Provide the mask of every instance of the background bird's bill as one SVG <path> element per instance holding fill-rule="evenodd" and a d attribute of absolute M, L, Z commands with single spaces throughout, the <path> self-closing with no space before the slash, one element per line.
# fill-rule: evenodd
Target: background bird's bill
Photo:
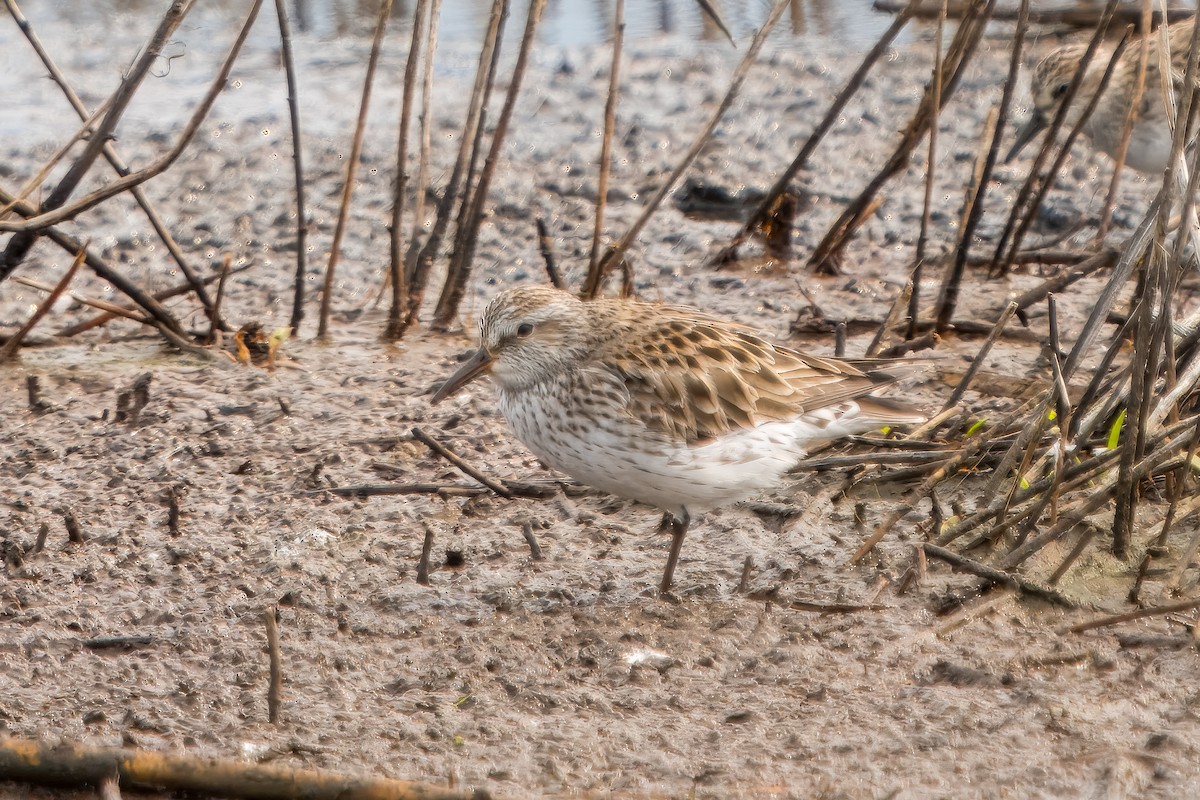
<path fill-rule="evenodd" d="M 1008 163 L 1035 137 L 1043 130 L 1048 127 L 1049 122 L 1040 110 L 1034 109 L 1026 122 L 1018 131 L 1015 141 L 1003 162 Z"/>

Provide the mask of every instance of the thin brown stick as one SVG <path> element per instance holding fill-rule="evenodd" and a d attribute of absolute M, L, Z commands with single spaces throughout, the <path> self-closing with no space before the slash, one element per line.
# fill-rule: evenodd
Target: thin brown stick
<path fill-rule="evenodd" d="M 892 23 L 866 55 L 855 71 L 839 91 L 826 113 L 805 142 L 797 155 L 771 187 L 763 201 L 731 241 L 713 260 L 718 263 L 735 260 L 737 249 L 769 220 L 777 203 L 803 168 L 824 137 L 839 119 L 846 105 L 861 87 L 871 69 L 888 50 L 892 43 L 907 24 L 921 0 L 909 0 L 904 9 L 893 19 Z"/>
<path fill-rule="evenodd" d="M 927 556 L 935 558 L 949 564 L 953 567 L 976 575 L 989 581 L 1014 588 L 1024 593 L 1066 608 L 1078 608 L 1078 603 L 1051 587 L 1043 585 L 1019 575 L 990 567 L 941 547 L 930 543 L 924 543 L 920 545 Z"/>
<path fill-rule="evenodd" d="M 506 486 L 488 477 L 473 467 L 459 456 L 418 427 L 413 427 L 411 432 L 413 437 L 424 444 L 470 477 L 476 480 L 500 496 L 507 498 L 512 498 L 513 494 Z"/>
<path fill-rule="evenodd" d="M 54 335 L 60 337 L 72 337 L 118 318 L 128 318 L 144 323 L 144 318 L 138 315 L 133 308 L 116 304 L 106 304 L 119 311 L 104 311 L 96 316 L 68 326 L 56 331 Z M 192 289 L 191 284 L 186 281 L 156 293 L 152 297 L 157 303 L 186 293 Z M 245 264 L 235 269 L 231 269 L 228 274 L 232 276 L 252 268 L 254 264 Z M 207 286 L 220 280 L 221 274 L 205 276 L 202 280 Z M 100 307 L 76 296 L 72 294 L 80 303 Z M 214 304 L 218 305 L 214 297 Z M 18 276 L 15 280 L 21 280 Z"/>
<path fill-rule="evenodd" d="M 1006 274 L 1011 268 L 1015 255 L 1019 250 L 1041 204 L 1053 183 L 1053 177 L 1058 174 L 1070 153 L 1071 147 L 1094 112 L 1111 79 L 1129 40 L 1128 31 L 1118 44 L 1108 62 L 1095 92 L 1085 104 L 1079 118 L 1071 128 L 1043 177 L 1041 167 L 1054 145 L 1055 136 L 1067 119 L 1067 114 L 1092 57 L 1099 45 L 1101 33 L 1097 30 L 1083 55 L 1077 72 L 1069 84 L 1058 109 L 1044 134 L 1045 138 L 1018 196 L 995 249 L 993 274 Z M 1108 0 L 1105 12 L 1111 14 L 1117 0 Z"/>
<path fill-rule="evenodd" d="M 1054 571 L 1048 580 L 1049 585 L 1056 585 L 1085 550 L 1100 530 L 1097 526 L 1086 526 L 1085 530 L 1071 551 Z"/>
<path fill-rule="evenodd" d="M 225 290 L 232 260 L 231 254 L 226 253 L 222 261 L 222 267 L 219 275 L 215 301 L 214 302 L 214 309 L 219 312 L 225 294 Z M 220 330 L 214 327 L 210 332 L 210 338 L 212 342 L 219 344 Z"/>
<path fill-rule="evenodd" d="M 938 124 L 930 125 L 927 159 L 926 177 L 923 196 L 921 222 L 910 277 L 911 286 L 908 305 L 908 324 L 904 338 L 911 340 L 917 336 L 922 281 L 932 209 L 932 196 L 936 175 Z M 943 42 L 948 0 L 942 0 L 936 27 L 934 65 L 931 83 L 933 90 L 933 107 L 941 108 L 940 92 L 944 82 L 943 71 Z"/>
<path fill-rule="evenodd" d="M 432 526 L 427 522 L 423 523 L 425 531 L 421 553 L 419 558 L 416 576 L 416 582 L 420 585 L 429 585 L 429 573 L 430 561 L 434 537 L 434 531 Z"/>
<path fill-rule="evenodd" d="M 530 0 L 526 25 L 508 87 L 491 139 L 490 145 L 479 180 L 470 194 L 470 205 L 459 229 L 444 288 L 435 313 L 435 326 L 446 328 L 457 313 L 470 275 L 488 193 L 500 156 L 527 67 L 529 55 L 536 41 L 536 32 L 547 0 Z"/>
<path fill-rule="evenodd" d="M 285 0 L 274 0 L 280 36 L 281 52 L 288 92 L 289 121 L 292 135 L 293 159 L 297 224 L 296 231 L 296 248 L 297 256 L 291 317 L 289 322 L 292 336 L 298 336 L 304 312 L 305 289 L 307 281 L 307 211 L 298 92 L 289 21 Z"/>
<path fill-rule="evenodd" d="M 1008 322 L 1017 311 L 1017 303 L 1011 302 L 1004 310 L 994 324 L 992 330 L 980 347 L 970 366 L 954 390 L 944 403 L 942 410 L 947 410 L 958 404 L 968 389 L 971 381 L 983 365 L 990 351 Z"/>
<path fill-rule="evenodd" d="M 864 219 L 864 210 L 876 201 L 879 190 L 907 165 L 912 151 L 923 137 L 929 126 L 935 124 L 941 110 L 953 95 L 980 40 L 996 0 L 974 0 L 972 7 L 976 12 L 960 25 L 946 54 L 946 63 L 949 74 L 944 76 L 945 84 L 939 87 L 938 95 L 943 106 L 935 108 L 932 104 L 933 87 L 927 87 L 915 113 L 908 123 L 891 155 L 884 165 L 829 229 L 810 257 L 809 264 L 817 272 L 836 273 L 840 254 Z"/>
<path fill-rule="evenodd" d="M 75 544 L 80 544 L 86 542 L 86 537 L 76 515 L 72 509 L 68 507 L 64 507 L 59 510 L 63 518 L 64 526 L 67 532 L 69 542 Z"/>
<path fill-rule="evenodd" d="M 35 374 L 26 375 L 27 401 L 27 405 L 30 412 L 35 413 L 42 413 L 50 408 L 49 404 L 41 398 L 40 377 Z"/>
<path fill-rule="evenodd" d="M 318 338 L 325 339 L 328 335 L 328 321 L 331 308 L 331 296 L 342 243 L 347 225 L 356 177 L 364 139 L 368 112 L 374 77 L 381 51 L 383 39 L 392 5 L 392 0 L 383 0 L 380 7 L 365 75 L 351 151 L 347 162 L 341 202 L 325 273 L 320 308 Z"/>
<path fill-rule="evenodd" d="M 278 625 L 279 617 L 278 608 L 274 605 L 269 605 L 265 610 L 264 616 L 269 658 L 269 683 L 267 695 L 268 711 L 268 719 L 271 724 L 279 724 L 283 692 L 282 663 Z"/>
<path fill-rule="evenodd" d="M 207 755 L 173 755 L 149 750 L 94 748 L 67 742 L 57 744 L 10 738 L 0 739 L 0 780 L 82 788 L 96 785 L 106 777 L 116 773 L 122 785 L 171 792 L 186 792 L 200 795 L 263 800 L 290 800 L 301 797 L 311 800 L 486 800 L 491 796 L 483 789 L 451 789 L 420 783 L 218 758 Z"/>
<path fill-rule="evenodd" d="M 604 276 L 600 273 L 601 242 L 609 179 L 611 167 L 612 141 L 615 129 L 615 117 L 620 85 L 620 67 L 625 23 L 624 18 L 625 0 L 616 0 L 614 7 L 614 22 L 611 61 L 598 175 L 598 187 L 595 211 L 592 242 L 587 276 L 580 294 L 583 299 L 593 299 L 599 293 Z"/>
<path fill-rule="evenodd" d="M 103 310 L 115 317 L 119 317 L 143 324 L 152 324 L 151 321 L 133 311 L 106 301 L 81 295 L 74 292 L 67 292 L 67 295 L 80 304 Z M 18 275 L 11 278 L 16 283 L 49 293 L 55 289 L 53 285 Z"/>
<path fill-rule="evenodd" d="M 426 198 L 426 191 L 429 181 L 431 142 L 431 118 L 433 114 L 433 66 L 442 4 L 442 0 L 431 0 L 433 6 L 430 10 L 423 68 L 422 97 L 419 131 L 420 149 L 418 173 L 415 191 L 416 200 L 408 250 L 405 259 L 406 280 L 408 287 L 408 308 L 404 325 L 409 326 L 415 323 L 422 303 L 432 258 L 418 258 L 422 252 L 421 235 L 424 229 Z"/>
<path fill-rule="evenodd" d="M 394 341 L 400 339 L 413 319 L 409 312 L 409 288 L 402 236 L 408 174 L 408 140 L 423 38 L 427 24 L 429 0 L 418 0 L 415 5 L 409 50 L 405 67 L 397 147 L 397 151 L 389 243 L 391 296 L 387 325 L 384 334 L 385 340 Z"/>
<path fill-rule="evenodd" d="M 911 299 L 913 293 L 916 289 L 916 282 L 919 278 L 919 271 L 914 267 L 912 276 L 898 291 L 890 306 L 888 313 L 876 330 L 864 353 L 867 358 L 878 357 L 884 349 L 885 337 L 897 325 L 902 313 L 907 310 L 910 314 L 907 328 L 914 328 L 911 313 L 912 306 Z M 917 337 L 907 336 L 907 342 L 915 342 Z"/>
<path fill-rule="evenodd" d="M 1113 172 L 1101 212 L 1094 241 L 1097 246 L 1101 244 L 1107 236 L 1111 221 L 1111 216 L 1127 155 L 1135 118 L 1142 103 L 1149 60 L 1151 36 L 1148 34 L 1141 37 L 1135 83 L 1129 107 L 1126 112 L 1118 148 L 1114 158 Z M 1141 30 L 1149 31 L 1152 11 L 1151 0 L 1143 0 L 1141 12 Z"/>
<path fill-rule="evenodd" d="M 669 193 L 702 150 L 737 95 L 767 38 L 789 4 L 789 0 L 777 0 L 733 74 L 729 87 L 721 102 L 678 165 L 660 186 L 639 217 L 618 242 L 610 245 L 599 267 L 601 274 L 606 273 L 624 260 L 629 248 Z"/>
<path fill-rule="evenodd" d="M 1187 600 L 1161 606 L 1139 609 L 1120 614 L 1107 616 L 1071 626 L 1068 630 L 1072 633 L 1078 633 L 1145 618 L 1192 610 L 1200 606 L 1200 598 Z"/>
<path fill-rule="evenodd" d="M 9 242 L 10 247 L 24 236 L 39 233 L 50 227 L 71 219 L 112 197 L 131 189 L 162 173 L 176 161 L 196 134 L 216 99 L 227 83 L 228 77 L 257 16 L 262 0 L 255 0 L 239 33 L 227 56 L 205 96 L 197 106 L 175 145 L 165 154 L 143 169 L 125 175 L 69 204 L 53 206 L 43 202 L 42 212 L 31 215 L 17 223 L 0 221 L 0 231 L 13 231 L 18 233 Z"/>
<path fill-rule="evenodd" d="M 46 232 L 46 236 L 60 247 L 75 256 L 81 250 L 85 251 L 85 263 L 98 276 L 111 283 L 143 309 L 164 328 L 182 337 L 184 332 L 178 321 L 161 305 L 109 264 L 83 245 L 80 241 L 57 230 L 53 229 Z M 15 204 L 14 209 L 22 215 L 31 215 L 34 211 L 31 206 L 22 201 Z M 12 195 L 0 188 L 0 203 L 12 200 Z"/>
<path fill-rule="evenodd" d="M 213 314 L 211 301 L 205 288 L 205 283 L 192 268 L 174 237 L 170 232 L 141 187 L 137 186 L 131 188 L 131 195 L 146 215 L 147 219 L 182 272 L 213 325 L 220 326 L 219 318 Z M 9 10 L 52 78 L 87 128 L 92 128 L 91 120 L 107 110 L 107 101 L 91 113 L 43 46 L 14 0 L 4 0 Z M 105 142 L 101 152 L 116 172 L 122 176 L 129 174 L 130 168 L 117 152 L 112 142 Z"/>
<path fill-rule="evenodd" d="M 524 538 L 530 549 L 531 558 L 534 562 L 543 560 L 541 549 L 533 530 L 532 524 L 527 520 L 522 526 L 522 533 Z"/>
<path fill-rule="evenodd" d="M 307 493 L 311 495 L 328 494 L 341 497 L 364 498 L 375 496 L 391 496 L 415 494 L 431 494 L 446 497 L 473 497 L 488 493 L 490 489 L 483 486 L 471 486 L 455 484 L 423 483 L 401 484 L 369 484 L 322 488 Z M 504 481 L 502 485 L 516 497 L 538 499 L 546 499 L 554 497 L 565 490 L 568 495 L 585 492 L 581 486 L 559 482 L 538 482 Z"/>
<path fill-rule="evenodd" d="M 984 122 L 971 182 L 967 189 L 960 224 L 961 233 L 954 252 L 954 258 L 945 274 L 936 304 L 934 330 L 944 334 L 949 328 L 956 309 L 962 281 L 969 257 L 969 243 L 974 236 L 974 228 L 979 219 L 978 210 L 982 208 L 982 193 L 986 184 L 986 174 L 995 162 L 989 163 L 989 158 L 994 159 L 999 141 L 999 109 L 993 108 L 988 113 Z M 985 150 L 984 143 L 989 143 Z"/>
<path fill-rule="evenodd" d="M 413 268 L 416 274 L 410 291 L 414 314 L 423 296 L 425 277 L 439 253 L 452 217 L 452 209 L 460 194 L 464 194 L 460 210 L 460 221 L 464 218 L 470 203 L 470 177 L 474 172 L 475 159 L 478 154 L 488 96 L 494 77 L 500 39 L 507 13 L 508 0 L 493 0 L 489 21 L 480 54 L 466 119 L 463 126 L 458 153 L 448 182 L 437 206 L 435 219 L 431 232 L 419 252 L 415 255 Z M 448 273 L 442 294 L 455 277 Z"/>
<path fill-rule="evenodd" d="M 181 497 L 183 490 L 182 485 L 175 485 L 168 488 L 166 493 L 168 505 L 168 531 L 171 536 L 180 536 L 181 505 Z"/>
<path fill-rule="evenodd" d="M 62 207 L 90 169 L 115 130 L 119 120 L 166 43 L 194 4 L 196 0 L 175 0 L 167 10 L 147 45 L 111 98 L 107 110 L 75 162 L 43 202 L 42 209 L 56 209 Z M 10 238 L 0 258 L 0 282 L 7 278 L 24 259 L 37 239 L 38 233 L 35 229 L 20 231 Z"/>
<path fill-rule="evenodd" d="M 549 281 L 553 287 L 561 290 L 567 288 L 557 268 L 552 240 L 543 217 L 538 217 L 536 221 L 539 249 L 541 253 Z"/>
<path fill-rule="evenodd" d="M 84 261 L 86 248 L 86 243 L 66 272 L 29 319 L 17 332 L 10 336 L 7 342 L 0 349 L 0 364 L 10 360 L 15 354 L 24 338 L 49 311 L 67 287 Z"/>
<path fill-rule="evenodd" d="M 93 135 L 96 122 L 107 112 L 107 106 L 102 104 L 88 116 L 84 117 L 81 125 L 72 136 L 66 139 L 55 153 L 41 165 L 37 171 L 15 192 L 14 199 L 0 207 L 0 218 L 5 218 L 11 215 L 14 203 L 27 199 L 38 190 L 59 164 L 76 146 L 80 141 L 84 141 Z"/>
<path fill-rule="evenodd" d="M 1106 32 L 1111 27 L 1128 24 L 1139 26 L 1144 25 L 1140 7 L 1123 4 L 1118 7 L 1111 20 L 1104 24 L 1104 16 L 1089 3 L 1078 7 L 1068 5 L 1048 4 L 1044 7 L 1032 9 L 1029 15 L 1029 22 L 1039 25 L 1062 25 L 1091 30 L 1099 27 Z M 1152 28 L 1166 23 L 1171 24 L 1194 17 L 1196 12 L 1187 8 L 1168 8 L 1165 14 L 1154 10 L 1149 23 Z M 873 10 L 895 14 L 907 8 L 907 4 L 901 0 L 874 0 Z M 939 7 L 932 2 L 918 3 L 915 15 L 921 19 L 935 19 L 939 13 Z M 1012 21 L 1018 18 L 1019 11 L 1010 7 L 997 9 L 993 18 L 998 21 Z M 949 18 L 960 18 L 968 12 L 968 4 L 961 2 L 951 2 L 948 11 Z M 1139 32 L 1148 32 L 1151 28 L 1139 28 Z"/>

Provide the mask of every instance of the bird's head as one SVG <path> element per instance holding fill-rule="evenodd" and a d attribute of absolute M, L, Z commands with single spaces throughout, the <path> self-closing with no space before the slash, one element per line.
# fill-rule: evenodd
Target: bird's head
<path fill-rule="evenodd" d="M 568 369 L 589 351 L 591 339 L 591 326 L 585 304 L 569 292 L 546 287 L 523 287 L 506 290 L 488 304 L 480 320 L 480 348 L 438 390 L 431 401 L 435 404 L 454 393 L 482 374 L 490 373 L 504 390 L 521 390 Z"/>

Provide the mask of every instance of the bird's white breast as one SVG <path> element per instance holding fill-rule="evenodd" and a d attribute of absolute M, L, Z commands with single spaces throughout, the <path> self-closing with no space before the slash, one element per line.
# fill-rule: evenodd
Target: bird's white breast
<path fill-rule="evenodd" d="M 814 443 L 869 429 L 873 425 L 853 422 L 859 405 L 850 402 L 790 421 L 766 422 L 753 428 L 736 431 L 706 442 L 691 445 L 654 430 L 629 415 L 624 387 L 618 380 L 606 380 L 593 374 L 588 382 L 566 378 L 550 381 L 517 392 L 500 390 L 500 408 L 518 436 L 545 464 L 593 487 L 621 497 L 637 500 L 677 514 L 698 512 L 743 499 L 778 484 L 785 473 L 794 467 Z"/>

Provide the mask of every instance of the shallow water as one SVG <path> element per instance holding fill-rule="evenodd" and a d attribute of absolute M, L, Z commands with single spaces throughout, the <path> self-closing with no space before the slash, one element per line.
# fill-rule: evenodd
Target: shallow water
<path fill-rule="evenodd" d="M 90 107 L 98 103 L 114 89 L 140 43 L 147 41 L 168 3 L 143 0 L 104 0 L 95 3 L 28 0 L 20 5 L 37 36 Z M 199 4 L 184 20 L 125 119 L 150 126 L 160 121 L 160 108 L 183 95 L 201 95 L 238 28 L 249 4 L 225 1 Z M 22 34 L 7 15 L 0 15 L 0 100 L 6 112 L 0 116 L 0 143 L 12 147 L 24 142 L 58 142 L 78 125 Z M 289 4 L 302 89 L 317 79 L 324 64 L 365 61 L 376 19 L 376 3 L 345 0 L 303 0 Z M 797 0 L 778 27 L 769 46 L 777 50 L 798 50 L 814 56 L 868 48 L 891 21 L 891 15 L 871 10 L 871 0 L 844 2 Z M 625 37 L 628 47 L 651 47 L 677 51 L 731 47 L 716 28 L 703 19 L 695 0 L 658 0 L 627 3 Z M 240 111 L 264 106 L 263 90 L 273 106 L 281 106 L 285 96 L 279 68 L 278 35 L 273 3 L 264 3 L 221 104 L 240 104 Z M 613 0 L 554 0 L 547 8 L 538 36 L 543 47 L 534 57 L 550 58 L 558 53 L 602 45 L 611 40 Z M 440 75 L 470 76 L 475 68 L 475 55 L 491 10 L 491 1 L 445 2 L 439 29 L 439 50 L 436 67 Z M 396 74 L 402 69 L 412 11 L 412 2 L 397 2 L 385 47 L 382 72 Z M 725 3 L 724 19 L 742 51 L 765 18 L 769 3 Z M 518 1 L 507 18 L 504 54 L 511 59 L 524 24 L 527 5 Z M 930 27 L 917 25 L 907 35 L 919 37 Z M 238 91 L 257 82 L 267 87 L 253 92 Z"/>

